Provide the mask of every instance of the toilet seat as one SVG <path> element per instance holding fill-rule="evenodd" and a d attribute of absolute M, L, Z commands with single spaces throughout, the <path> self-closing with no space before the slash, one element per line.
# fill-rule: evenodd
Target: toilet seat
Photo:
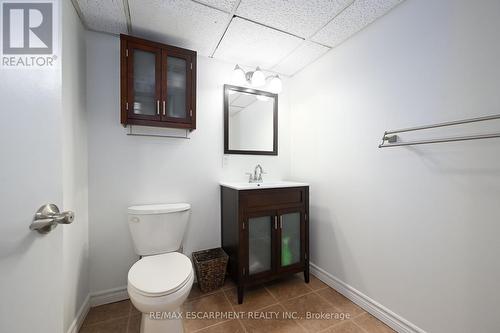
<path fill-rule="evenodd" d="M 128 274 L 128 281 L 129 287 L 139 294 L 149 297 L 159 297 L 174 293 L 183 287 L 190 279 L 193 274 L 193 270 L 191 262 L 187 256 L 177 252 L 163 254 L 150 256 L 142 258 L 131 267 Z"/>

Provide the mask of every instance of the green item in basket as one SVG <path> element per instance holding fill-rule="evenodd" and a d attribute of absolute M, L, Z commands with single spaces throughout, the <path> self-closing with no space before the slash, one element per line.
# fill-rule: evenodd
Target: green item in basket
<path fill-rule="evenodd" d="M 292 254 L 290 250 L 289 243 L 290 239 L 289 237 L 285 237 L 282 241 L 281 262 L 282 266 L 286 266 L 291 264 L 292 258 Z"/>

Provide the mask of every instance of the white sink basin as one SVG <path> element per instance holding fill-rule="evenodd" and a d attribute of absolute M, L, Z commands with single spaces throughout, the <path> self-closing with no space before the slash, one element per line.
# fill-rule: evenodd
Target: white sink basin
<path fill-rule="evenodd" d="M 277 188 L 296 187 L 309 186 L 309 184 L 300 182 L 284 181 L 271 181 L 269 182 L 256 183 L 240 182 L 220 182 L 219 184 L 226 187 L 238 190 L 264 189 L 269 188 Z"/>

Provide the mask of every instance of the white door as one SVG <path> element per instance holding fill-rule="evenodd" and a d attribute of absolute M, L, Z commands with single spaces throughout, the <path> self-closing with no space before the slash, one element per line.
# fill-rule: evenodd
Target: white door
<path fill-rule="evenodd" d="M 60 225 L 48 234 L 42 235 L 35 231 L 30 231 L 29 226 L 37 209 L 42 205 L 49 203 L 57 204 L 62 211 L 62 188 L 61 95 L 61 80 L 60 69 L 0 69 L 0 332 L 17 333 L 57 333 L 63 331 L 62 228 L 71 228 L 71 225 Z"/>

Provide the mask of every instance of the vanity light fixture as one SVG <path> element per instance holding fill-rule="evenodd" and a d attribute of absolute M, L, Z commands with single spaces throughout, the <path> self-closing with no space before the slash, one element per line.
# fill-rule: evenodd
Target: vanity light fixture
<path fill-rule="evenodd" d="M 238 65 L 236 65 L 232 73 L 232 82 L 234 82 L 234 84 L 241 85 L 245 84 L 246 82 L 246 74 L 244 70 Z"/>
<path fill-rule="evenodd" d="M 282 90 L 282 82 L 279 76 L 280 75 L 275 75 L 273 76 L 272 76 L 270 81 L 269 84 L 269 90 L 273 93 L 279 94 Z"/>
<path fill-rule="evenodd" d="M 246 72 L 237 64 L 233 70 L 232 75 L 232 80 L 233 84 L 238 85 L 242 85 L 247 84 L 253 87 L 261 87 L 265 85 L 267 80 L 270 79 L 268 86 L 268 90 L 272 92 L 277 94 L 282 91 L 282 83 L 281 78 L 277 74 L 266 77 L 263 71 L 257 66 L 255 70 L 253 71 Z"/>
<path fill-rule="evenodd" d="M 261 67 L 257 67 L 254 72 L 248 72 L 246 73 L 247 79 L 247 81 L 250 81 L 252 86 L 256 87 L 260 87 L 265 85 L 266 83 L 266 79 L 264 74 L 260 68 Z"/>

